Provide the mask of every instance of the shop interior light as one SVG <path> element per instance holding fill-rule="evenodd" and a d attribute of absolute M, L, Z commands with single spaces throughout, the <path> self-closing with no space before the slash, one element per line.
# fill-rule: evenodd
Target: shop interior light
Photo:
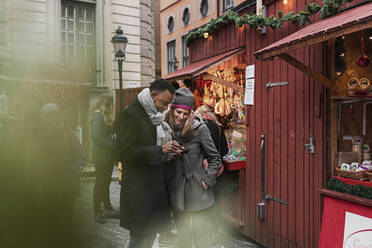
<path fill-rule="evenodd" d="M 339 76 L 343 73 L 340 72 L 336 72 L 337 76 Z"/>
<path fill-rule="evenodd" d="M 203 35 L 205 39 L 207 39 L 209 35 L 208 32 L 205 32 Z"/>
<path fill-rule="evenodd" d="M 372 36 L 369 36 L 369 39 L 372 40 Z"/>
<path fill-rule="evenodd" d="M 345 39 L 345 36 L 340 37 L 343 39 Z"/>
<path fill-rule="evenodd" d="M 338 56 L 343 57 L 345 56 L 345 53 L 342 53 Z"/>
<path fill-rule="evenodd" d="M 283 0 L 283 4 L 285 5 L 288 4 L 288 0 Z"/>

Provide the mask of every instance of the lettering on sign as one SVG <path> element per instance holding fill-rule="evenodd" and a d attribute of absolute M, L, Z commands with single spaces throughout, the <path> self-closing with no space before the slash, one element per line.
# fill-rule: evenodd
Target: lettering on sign
<path fill-rule="evenodd" d="M 344 235 L 343 248 L 372 248 L 372 219 L 367 217 L 352 213 L 346 211 L 345 216 L 345 222 Z"/>

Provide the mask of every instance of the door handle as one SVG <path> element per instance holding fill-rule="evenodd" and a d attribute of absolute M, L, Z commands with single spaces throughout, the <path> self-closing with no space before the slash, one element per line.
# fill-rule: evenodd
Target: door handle
<path fill-rule="evenodd" d="M 309 139 L 309 143 L 308 144 L 304 144 L 304 148 L 308 149 L 310 154 L 315 154 L 315 147 L 314 140 L 311 136 Z"/>
<path fill-rule="evenodd" d="M 261 202 L 257 204 L 257 214 L 259 219 L 264 219 L 265 217 L 265 197 L 266 199 L 265 192 L 265 135 L 263 134 L 261 134 L 260 151 L 261 149 Z"/>

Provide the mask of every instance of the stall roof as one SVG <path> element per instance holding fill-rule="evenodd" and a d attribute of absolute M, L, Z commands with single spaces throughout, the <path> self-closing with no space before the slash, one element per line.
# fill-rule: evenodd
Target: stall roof
<path fill-rule="evenodd" d="M 318 43 L 344 35 L 372 27 L 372 1 L 341 13 L 337 15 L 312 24 L 268 46 L 256 52 L 255 55 L 257 59 L 269 59 L 297 48 Z"/>
<path fill-rule="evenodd" d="M 243 52 L 245 48 L 238 48 L 233 50 L 232 50 L 200 61 L 180 69 L 165 76 L 164 78 L 170 80 L 178 80 L 197 76 L 211 68 L 229 59 L 233 56 L 235 56 Z"/>

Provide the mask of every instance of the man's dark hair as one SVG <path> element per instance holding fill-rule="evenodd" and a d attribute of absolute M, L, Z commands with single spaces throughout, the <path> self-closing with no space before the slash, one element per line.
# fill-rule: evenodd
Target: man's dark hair
<path fill-rule="evenodd" d="M 164 79 L 157 79 L 151 83 L 150 86 L 150 91 L 164 92 L 164 91 L 168 90 L 169 92 L 173 94 L 175 92 L 175 88 L 168 80 Z"/>

